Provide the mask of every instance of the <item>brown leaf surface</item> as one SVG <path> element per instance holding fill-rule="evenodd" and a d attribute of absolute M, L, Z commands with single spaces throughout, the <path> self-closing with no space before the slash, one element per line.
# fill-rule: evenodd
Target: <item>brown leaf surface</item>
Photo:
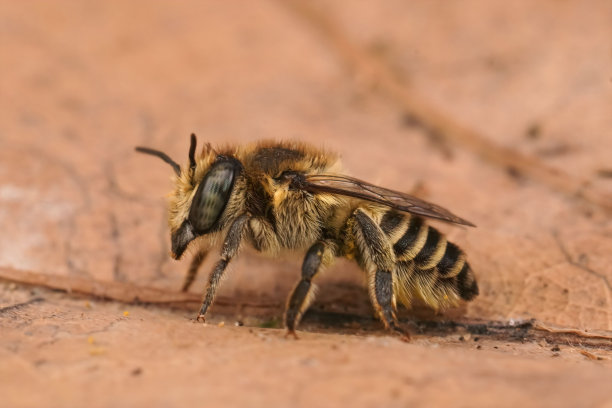
<path fill-rule="evenodd" d="M 10 406 L 118 405 L 188 405 L 207 400 L 212 405 L 313 405 L 321 395 L 330 405 L 389 406 L 457 404 L 476 406 L 505 405 L 601 406 L 610 402 L 610 335 L 612 324 L 612 182 L 608 175 L 612 155 L 610 77 L 611 2 L 550 1 L 534 2 L 431 2 L 306 1 L 149 3 L 103 2 L 1 2 L 0 7 L 0 90 L 0 266 L 3 281 L 0 302 L 0 393 Z M 478 299 L 441 317 L 422 310 L 401 315 L 416 330 L 415 343 L 408 346 L 383 335 L 372 315 L 359 270 L 351 262 L 341 261 L 320 280 L 321 294 L 305 320 L 302 342 L 285 342 L 280 331 L 228 326 L 238 319 L 247 326 L 276 326 L 287 294 L 299 274 L 300 258 L 269 260 L 247 250 L 235 261 L 212 316 L 214 323 L 225 321 L 225 328 L 190 323 L 205 278 L 200 275 L 192 294 L 177 294 L 188 261 L 171 262 L 163 197 L 170 189 L 170 167 L 132 152 L 135 144 L 156 147 L 185 163 L 190 132 L 213 144 L 240 143 L 266 138 L 297 138 L 338 151 L 351 175 L 405 192 L 417 187 L 420 195 L 478 224 L 478 229 L 439 226 L 468 253 L 482 289 Z M 535 329 L 518 336 L 509 329 L 531 318 L 553 332 Z M 602 335 L 598 342 L 575 333 Z M 39 286 L 71 292 L 54 293 Z"/>

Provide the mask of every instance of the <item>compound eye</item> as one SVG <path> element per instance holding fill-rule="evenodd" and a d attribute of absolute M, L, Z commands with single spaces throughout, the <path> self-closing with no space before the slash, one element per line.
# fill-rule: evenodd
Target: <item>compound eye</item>
<path fill-rule="evenodd" d="M 188 218 L 196 233 L 203 234 L 210 231 L 217 223 L 230 197 L 235 176 L 235 165 L 231 162 L 226 161 L 213 164 L 211 168 L 206 175 L 198 187 L 191 206 Z"/>

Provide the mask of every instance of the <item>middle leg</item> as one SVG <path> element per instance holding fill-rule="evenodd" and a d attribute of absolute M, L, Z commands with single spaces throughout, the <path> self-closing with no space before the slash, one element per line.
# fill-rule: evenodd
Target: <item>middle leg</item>
<path fill-rule="evenodd" d="M 303 262 L 301 279 L 294 288 L 288 299 L 285 316 L 285 323 L 287 330 L 287 335 L 292 335 L 297 338 L 295 330 L 302 316 L 314 298 L 315 286 L 311 281 L 320 271 L 325 266 L 329 266 L 332 262 L 337 253 L 337 245 L 331 241 L 320 241 L 311 246 L 306 255 Z"/>
<path fill-rule="evenodd" d="M 182 292 L 187 292 L 191 286 L 197 275 L 199 269 L 201 265 L 205 259 L 209 251 L 203 249 L 199 249 L 197 253 L 193 257 L 186 275 L 184 281 L 182 288 Z"/>

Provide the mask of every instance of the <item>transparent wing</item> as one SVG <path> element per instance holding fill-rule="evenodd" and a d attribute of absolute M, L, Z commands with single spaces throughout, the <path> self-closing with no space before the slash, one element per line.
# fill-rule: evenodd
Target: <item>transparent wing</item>
<path fill-rule="evenodd" d="M 342 175 L 320 174 L 314 175 L 306 175 L 300 183 L 299 187 L 307 191 L 315 193 L 329 193 L 359 198 L 365 200 L 381 204 L 400 211 L 407 212 L 452 223 L 475 227 L 474 224 L 453 214 L 444 208 L 420 199 L 411 195 L 404 193 L 380 187 L 358 179 Z"/>

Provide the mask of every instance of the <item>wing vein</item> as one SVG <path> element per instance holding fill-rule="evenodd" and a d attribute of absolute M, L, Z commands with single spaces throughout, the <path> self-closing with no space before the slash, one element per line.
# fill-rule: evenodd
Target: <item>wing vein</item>
<path fill-rule="evenodd" d="M 312 193 L 328 193 L 359 198 L 368 201 L 384 205 L 397 210 L 452 223 L 474 227 L 474 224 L 452 213 L 448 210 L 442 207 L 408 194 L 385 188 L 354 178 L 348 176 L 333 174 L 317 174 L 305 176 L 301 183 L 300 187 Z"/>

